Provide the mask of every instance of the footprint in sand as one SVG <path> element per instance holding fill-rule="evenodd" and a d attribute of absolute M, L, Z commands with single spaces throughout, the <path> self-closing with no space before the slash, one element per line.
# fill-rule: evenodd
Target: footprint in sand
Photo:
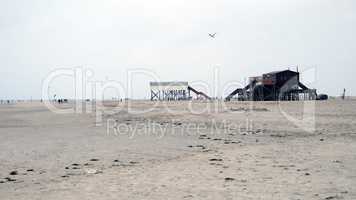
<path fill-rule="evenodd" d="M 3 178 L 8 182 L 15 182 L 17 180 L 9 177 L 5 177 L 7 178 Z M 5 183 L 3 180 L 2 183 Z"/>
<path fill-rule="evenodd" d="M 15 171 L 12 171 L 8 174 L 13 176 L 18 175 L 18 171 L 14 170 Z"/>
<path fill-rule="evenodd" d="M 236 180 L 235 179 L 230 177 L 226 177 L 224 180 L 228 182 Z"/>
<path fill-rule="evenodd" d="M 224 159 L 212 158 L 214 159 L 209 159 L 209 161 L 220 162 L 224 161 L 222 160 Z"/>

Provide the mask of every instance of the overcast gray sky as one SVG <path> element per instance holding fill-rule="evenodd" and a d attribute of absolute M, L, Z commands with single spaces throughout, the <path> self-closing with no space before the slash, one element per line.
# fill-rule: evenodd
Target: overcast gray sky
<path fill-rule="evenodd" d="M 162 81 L 178 80 L 183 81 L 204 81 L 212 83 L 214 68 L 218 66 L 221 84 L 232 80 L 243 81 L 246 77 L 296 66 L 302 71 L 312 67 L 316 67 L 316 81 L 309 86 L 317 88 L 319 92 L 334 95 L 340 95 L 343 88 L 347 88 L 348 94 L 356 95 L 356 84 L 353 83 L 356 70 L 356 1 L 352 0 L 194 0 L 102 0 L 0 0 L 0 98 L 41 98 L 41 82 L 49 72 L 57 68 L 82 66 L 92 69 L 96 80 L 112 79 L 126 83 L 126 69 L 142 68 L 154 71 Z M 148 78 L 141 77 L 134 81 L 135 87 L 134 97 L 138 98 L 149 97 Z M 62 96 L 70 96 L 73 91 L 65 81 L 71 82 L 69 78 L 57 79 L 52 88 Z M 215 39 L 209 38 L 208 33 L 218 32 Z"/>

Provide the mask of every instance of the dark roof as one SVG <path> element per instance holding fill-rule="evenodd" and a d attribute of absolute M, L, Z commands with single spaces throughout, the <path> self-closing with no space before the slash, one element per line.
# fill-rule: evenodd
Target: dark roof
<path fill-rule="evenodd" d="M 265 74 L 276 74 L 289 71 L 289 72 L 296 73 L 296 74 L 300 72 L 296 72 L 288 69 L 288 70 L 274 71 L 267 73 Z"/>

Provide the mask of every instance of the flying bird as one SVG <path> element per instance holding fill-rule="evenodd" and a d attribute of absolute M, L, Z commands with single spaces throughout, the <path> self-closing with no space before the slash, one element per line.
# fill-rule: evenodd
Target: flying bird
<path fill-rule="evenodd" d="M 210 37 L 215 38 L 216 33 L 212 33 L 214 34 L 209 33 L 209 35 Z"/>

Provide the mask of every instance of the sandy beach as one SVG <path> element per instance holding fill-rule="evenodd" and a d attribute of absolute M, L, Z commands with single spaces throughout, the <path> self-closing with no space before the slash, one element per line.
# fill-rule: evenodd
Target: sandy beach
<path fill-rule="evenodd" d="M 55 114 L 39 102 L 18 103 L 13 105 L 0 105 L 0 199 L 186 199 L 356 199 L 356 100 L 331 100 L 313 102 L 229 102 L 225 104 L 221 102 L 162 102 L 152 106 L 156 102 L 142 101 L 130 101 L 130 111 L 127 103 L 119 103 L 118 107 L 110 103 L 104 104 L 101 125 L 99 127 L 95 112 L 83 113 Z M 301 126 L 290 119 L 302 120 L 304 114 L 312 108 L 314 121 L 304 120 L 305 125 Z M 71 108 L 73 104 L 56 105 L 60 109 Z M 131 112 L 147 110 L 153 107 L 153 110 L 138 114 Z M 311 123 L 310 130 L 305 130 Z M 308 107 L 310 103 L 315 107 Z"/>

